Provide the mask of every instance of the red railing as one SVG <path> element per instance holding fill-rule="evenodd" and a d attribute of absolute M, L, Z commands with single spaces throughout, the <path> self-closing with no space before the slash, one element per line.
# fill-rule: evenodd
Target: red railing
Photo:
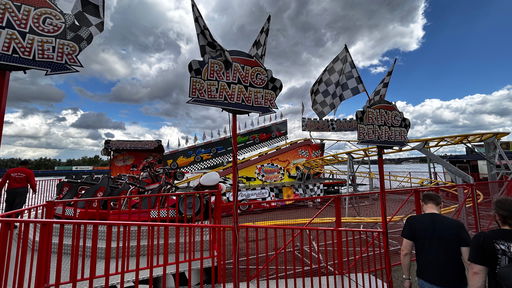
<path fill-rule="evenodd" d="M 55 199 L 56 193 L 56 185 L 63 179 L 36 179 L 37 194 L 33 194 L 31 191 L 27 196 L 27 201 L 24 207 L 30 207 L 42 204 L 49 200 Z M 6 188 L 5 186 L 0 196 L 0 211 L 4 213 L 5 201 L 6 193 L 5 192 Z"/>
<path fill-rule="evenodd" d="M 491 197 L 507 183 L 499 182 L 391 190 L 387 192 L 387 206 L 389 225 L 389 251 L 385 250 L 380 219 L 380 205 L 374 192 L 358 193 L 343 195 L 242 203 L 254 207 L 253 211 L 240 214 L 238 230 L 233 230 L 230 203 L 223 203 L 216 191 L 130 196 L 56 201 L 0 215 L 0 287 L 89 287 L 115 285 L 122 287 L 146 284 L 152 287 L 184 286 L 193 287 L 214 284 L 223 288 L 230 282 L 235 268 L 241 287 L 373 287 L 392 286 L 392 280 L 386 278 L 391 268 L 385 264 L 385 255 L 390 255 L 393 265 L 399 264 L 400 233 L 405 216 L 420 213 L 417 206 L 422 191 L 435 191 L 443 195 L 447 216 L 459 217 L 464 214 L 459 201 L 469 204 L 465 210 L 466 223 L 472 233 L 479 230 L 474 219 L 480 219 L 484 230 L 490 210 Z M 233 233 L 237 233 L 238 247 L 232 245 Z M 237 261 L 233 260 L 233 247 L 239 251 Z M 180 213 L 179 202 L 184 204 Z M 20 218 L 10 218 L 18 214 Z"/>

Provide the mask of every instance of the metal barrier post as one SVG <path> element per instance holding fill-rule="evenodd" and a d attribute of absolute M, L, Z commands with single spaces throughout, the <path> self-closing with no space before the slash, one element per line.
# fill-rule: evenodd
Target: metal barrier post
<path fill-rule="evenodd" d="M 416 215 L 420 215 L 422 213 L 421 198 L 421 192 L 417 189 L 415 189 L 414 194 L 415 209 Z"/>
<path fill-rule="evenodd" d="M 338 270 L 339 275 L 342 275 L 344 270 L 343 252 L 342 245 L 343 241 L 342 240 L 342 232 L 340 228 L 342 228 L 342 205 L 341 196 L 337 196 L 334 203 L 335 205 L 335 227 L 337 228 L 336 235 L 337 259 L 336 263 L 341 263 L 339 267 L 339 272 Z"/>
<path fill-rule="evenodd" d="M 471 194 L 473 213 L 474 223 L 476 232 L 480 232 L 481 230 L 480 223 L 479 206 L 478 208 L 479 202 L 478 204 L 476 193 L 477 195 L 476 186 L 474 183 L 471 186 Z"/>
<path fill-rule="evenodd" d="M 49 277 L 51 261 L 51 239 L 53 236 L 53 223 L 41 222 L 39 237 L 38 253 L 36 266 L 36 270 L 35 287 L 46 287 L 49 283 Z M 55 201 L 47 201 L 45 209 L 45 219 L 53 219 L 55 210 Z"/>
<path fill-rule="evenodd" d="M 7 257 L 8 253 L 8 246 L 9 230 L 13 231 L 12 230 L 11 228 L 13 224 L 12 222 L 0 222 L 0 277 L 0 285 L 3 285 L 4 281 L 4 277 L 8 279 L 8 275 L 4 272 L 8 271 L 7 268 L 11 265 L 8 265 L 8 261 Z"/>

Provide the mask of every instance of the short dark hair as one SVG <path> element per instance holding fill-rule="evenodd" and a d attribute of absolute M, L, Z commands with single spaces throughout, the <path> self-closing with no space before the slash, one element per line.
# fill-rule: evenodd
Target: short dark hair
<path fill-rule="evenodd" d="M 436 206 L 441 206 L 442 204 L 442 200 L 439 194 L 437 194 L 433 192 L 424 192 L 422 195 L 421 202 L 422 200 L 423 204 L 433 204 Z"/>
<path fill-rule="evenodd" d="M 29 166 L 29 161 L 25 159 L 23 161 L 22 159 L 19 163 L 19 166 Z"/>
<path fill-rule="evenodd" d="M 497 215 L 499 217 L 500 221 L 502 224 L 507 226 L 512 227 L 512 198 L 507 197 L 503 197 L 495 200 L 494 205 L 494 211 Z"/>

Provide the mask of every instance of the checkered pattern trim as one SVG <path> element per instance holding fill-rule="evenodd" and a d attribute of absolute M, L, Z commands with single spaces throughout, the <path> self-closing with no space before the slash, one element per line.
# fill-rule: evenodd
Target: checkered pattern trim
<path fill-rule="evenodd" d="M 395 57 L 394 63 L 385 76 L 380 82 L 376 88 L 370 96 L 366 103 L 366 106 L 370 106 L 371 104 L 380 100 L 384 100 L 386 95 L 390 80 L 396 63 L 396 59 Z"/>
<path fill-rule="evenodd" d="M 316 151 L 312 151 L 312 157 L 316 158 L 321 156 L 322 154 L 322 150 L 314 150 Z"/>
<path fill-rule="evenodd" d="M 150 213 L 150 218 L 156 218 L 171 217 L 175 217 L 177 216 L 177 212 L 176 209 L 160 209 L 156 210 L 151 210 Z"/>
<path fill-rule="evenodd" d="M 188 65 L 188 67 L 189 73 L 191 77 L 202 77 L 202 73 L 203 67 L 201 64 L 202 61 L 194 60 L 192 60 Z"/>
<path fill-rule="evenodd" d="M 232 161 L 231 153 L 217 157 L 212 158 L 201 162 L 197 162 L 189 166 L 185 167 L 181 170 L 190 172 L 192 171 L 210 169 L 222 166 Z M 277 144 L 286 141 L 287 137 L 285 136 L 279 136 L 281 137 L 274 138 L 265 142 L 253 145 L 249 147 L 239 150 L 238 153 L 239 157 L 241 155 L 255 152 L 259 150 L 268 149 L 269 146 Z"/>
<path fill-rule="evenodd" d="M 78 217 L 78 216 L 80 212 L 80 210 L 75 208 L 65 208 L 64 213 L 65 216 L 74 216 Z"/>
<path fill-rule="evenodd" d="M 310 94 L 312 102 L 312 108 L 317 115 L 321 119 L 338 107 L 341 102 L 347 99 L 366 91 L 365 87 L 354 63 L 346 46 L 345 46 L 343 50 L 329 63 L 315 82 L 310 90 Z"/>
<path fill-rule="evenodd" d="M 302 184 L 298 185 L 294 185 L 293 187 L 296 193 L 302 196 L 303 197 L 308 197 L 323 196 L 324 194 L 323 184 Z"/>
<path fill-rule="evenodd" d="M 79 46 L 81 50 L 82 50 L 92 43 L 93 38 L 104 30 L 104 0 L 76 0 L 72 9 L 71 14 L 65 14 L 66 26 L 67 26 L 66 37 L 69 41 L 73 42 Z"/>
<path fill-rule="evenodd" d="M 298 149 L 298 152 L 299 156 L 305 157 L 309 157 L 309 152 L 308 150 Z"/>
<path fill-rule="evenodd" d="M 267 69 L 268 80 L 267 85 L 268 85 L 268 89 L 275 93 L 275 95 L 278 95 L 281 91 L 283 87 L 283 86 L 282 82 L 278 79 L 274 77 L 272 71 L 269 69 Z"/>
<path fill-rule="evenodd" d="M 266 44 L 269 32 L 269 31 L 271 16 L 269 15 L 266 21 L 260 31 L 255 41 L 252 45 L 248 53 L 249 54 L 253 56 L 263 64 L 265 59 L 266 51 Z"/>
<path fill-rule="evenodd" d="M 192 1 L 192 9 L 194 20 L 200 51 L 201 56 L 206 63 L 210 59 L 216 59 L 224 63 L 227 70 L 231 67 L 232 61 L 230 56 L 227 50 L 225 49 L 215 40 L 205 22 L 198 8 L 193 0 Z M 190 66 L 189 69 L 190 72 Z"/>

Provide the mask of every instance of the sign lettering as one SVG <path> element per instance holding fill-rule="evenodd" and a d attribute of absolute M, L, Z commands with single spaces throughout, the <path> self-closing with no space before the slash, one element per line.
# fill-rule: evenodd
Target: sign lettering
<path fill-rule="evenodd" d="M 357 123 L 357 136 L 360 144 L 365 144 L 381 146 L 404 146 L 409 141 L 407 136 L 410 126 L 410 122 L 398 109 L 395 105 L 385 100 L 379 102 L 368 107 L 362 111 L 357 111 L 356 115 Z"/>

